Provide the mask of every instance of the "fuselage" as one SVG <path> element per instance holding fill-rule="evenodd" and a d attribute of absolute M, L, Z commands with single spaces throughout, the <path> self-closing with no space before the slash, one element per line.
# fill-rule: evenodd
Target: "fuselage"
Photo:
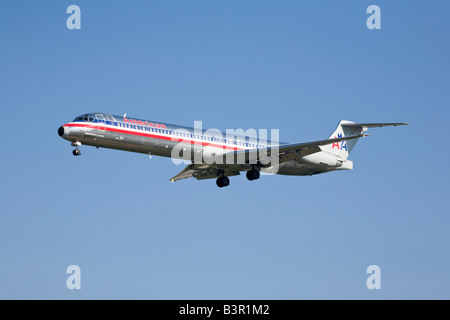
<path fill-rule="evenodd" d="M 102 113 L 92 113 L 82 115 L 58 128 L 58 134 L 63 138 L 69 141 L 74 145 L 80 144 L 140 153 L 151 155 L 183 159 L 193 159 L 200 154 L 204 157 L 212 157 L 233 151 L 251 149 L 261 149 L 285 144 L 268 140 L 264 141 L 249 136 L 225 133 L 215 129 L 204 130 L 200 128 L 196 128 L 174 125 L 166 123 L 139 119 Z M 273 173 L 292 175 L 310 175 L 329 171 L 333 168 L 326 168 L 296 161 L 287 161 L 275 167 L 260 167 L 262 171 Z M 248 164 L 249 169 L 253 168 Z"/>

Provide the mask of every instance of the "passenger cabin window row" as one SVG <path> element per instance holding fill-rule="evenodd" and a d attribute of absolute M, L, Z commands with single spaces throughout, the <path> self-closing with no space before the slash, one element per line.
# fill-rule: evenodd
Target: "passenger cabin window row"
<path fill-rule="evenodd" d="M 177 131 L 168 130 L 149 127 L 125 123 L 120 123 L 114 124 L 120 127 L 132 129 L 141 130 L 150 132 L 161 133 L 170 135 L 174 135 L 182 138 L 184 137 L 188 138 L 192 138 L 200 140 L 204 140 L 214 142 L 233 144 L 247 147 L 260 148 L 267 147 L 264 145 L 260 145 L 234 140 L 212 137 L 201 135 L 197 135 L 189 133 Z"/>

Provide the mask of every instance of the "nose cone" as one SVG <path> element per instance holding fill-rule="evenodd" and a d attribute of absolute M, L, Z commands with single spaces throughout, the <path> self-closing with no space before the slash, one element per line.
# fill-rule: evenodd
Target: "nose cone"
<path fill-rule="evenodd" d="M 62 136 L 63 138 L 66 133 L 66 128 L 62 126 L 61 127 L 60 126 L 58 130 L 58 134 L 61 138 Z"/>

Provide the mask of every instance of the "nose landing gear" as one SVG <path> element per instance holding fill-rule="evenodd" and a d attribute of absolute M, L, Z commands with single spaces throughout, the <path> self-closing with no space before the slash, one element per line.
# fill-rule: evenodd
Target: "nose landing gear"
<path fill-rule="evenodd" d="M 81 155 L 81 151 L 78 148 L 79 144 L 80 145 L 82 144 L 78 142 L 72 142 L 72 144 L 70 145 L 75 146 L 76 149 L 72 151 L 72 153 L 74 156 L 78 156 Z"/>

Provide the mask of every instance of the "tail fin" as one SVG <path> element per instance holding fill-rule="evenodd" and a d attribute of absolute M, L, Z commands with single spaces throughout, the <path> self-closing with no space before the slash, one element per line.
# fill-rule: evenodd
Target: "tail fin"
<path fill-rule="evenodd" d="M 336 129 L 333 133 L 328 139 L 343 137 L 353 136 L 360 135 L 367 130 L 372 127 L 396 126 L 401 125 L 408 125 L 408 123 L 357 123 L 345 120 L 341 120 Z M 359 139 L 353 139 L 351 140 L 343 141 L 323 146 L 320 146 L 322 150 L 332 154 L 336 155 L 346 161 L 350 153 L 356 144 Z"/>
<path fill-rule="evenodd" d="M 347 160 L 349 154 L 359 139 L 351 139 L 353 140 L 337 142 L 329 145 L 322 146 L 321 149 L 329 153 L 336 155 L 343 160 Z M 349 124 L 353 125 L 356 123 L 344 120 L 339 122 L 339 123 L 335 131 L 331 135 L 328 139 L 343 137 L 359 135 L 364 131 L 362 127 L 356 128 L 345 126 Z"/>

